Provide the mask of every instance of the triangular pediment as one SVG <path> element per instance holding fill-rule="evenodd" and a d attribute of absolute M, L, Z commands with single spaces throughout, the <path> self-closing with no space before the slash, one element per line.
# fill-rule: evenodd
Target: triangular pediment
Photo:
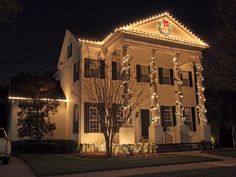
<path fill-rule="evenodd" d="M 208 44 L 203 41 L 183 25 L 171 16 L 169 13 L 165 12 L 165 13 L 141 20 L 131 24 L 124 26 L 118 29 L 125 31 L 138 35 L 144 36 L 152 38 L 156 38 L 160 40 L 164 40 L 177 43 L 181 43 L 183 44 L 196 46 L 204 48 L 208 47 Z"/>

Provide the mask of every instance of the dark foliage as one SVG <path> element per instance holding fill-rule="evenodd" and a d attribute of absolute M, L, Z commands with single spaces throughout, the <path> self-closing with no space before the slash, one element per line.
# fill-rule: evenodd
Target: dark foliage
<path fill-rule="evenodd" d="M 43 140 L 39 142 L 35 141 L 18 141 L 12 142 L 12 149 L 13 153 L 51 153 L 55 154 L 56 153 L 61 154 L 72 153 L 77 151 L 77 142 L 73 140 Z"/>

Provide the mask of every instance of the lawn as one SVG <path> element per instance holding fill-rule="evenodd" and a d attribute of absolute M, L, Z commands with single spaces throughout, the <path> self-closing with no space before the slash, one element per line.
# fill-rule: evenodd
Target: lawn
<path fill-rule="evenodd" d="M 76 173 L 87 172 L 92 171 L 107 170 L 127 168 L 138 167 L 150 166 L 161 165 L 187 163 L 199 162 L 208 161 L 213 161 L 218 159 L 203 157 L 195 156 L 173 155 L 163 155 L 135 157 L 126 158 L 122 157 L 105 158 L 101 158 L 89 157 L 90 158 L 67 155 L 59 155 L 37 154 L 19 154 L 18 156 L 26 162 L 34 172 L 38 176 L 43 176 L 63 174 Z"/>
<path fill-rule="evenodd" d="M 128 177 L 235 177 L 236 175 L 236 167 L 222 167 L 218 168 L 203 169 L 187 170 L 180 171 L 166 172 L 156 173 L 146 174 L 137 175 L 129 176 L 125 176 Z"/>
<path fill-rule="evenodd" d="M 223 151 L 219 151 L 209 152 L 216 155 L 218 155 L 230 157 L 236 157 L 236 150 L 221 150 Z"/>

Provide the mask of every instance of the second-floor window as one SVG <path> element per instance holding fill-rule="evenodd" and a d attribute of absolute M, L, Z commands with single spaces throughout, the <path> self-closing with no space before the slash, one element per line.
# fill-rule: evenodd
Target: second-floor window
<path fill-rule="evenodd" d="M 67 54 L 67 58 L 70 59 L 68 58 L 72 57 L 72 42 L 68 45 Z"/>
<path fill-rule="evenodd" d="M 112 79 L 115 80 L 121 80 L 122 79 L 121 74 L 121 63 L 119 62 L 112 61 Z"/>
<path fill-rule="evenodd" d="M 140 65 L 136 65 L 136 70 L 137 82 L 148 82 L 146 83 L 150 82 L 150 78 L 149 75 L 150 71 L 149 66 Z"/>
<path fill-rule="evenodd" d="M 193 86 L 192 79 L 192 72 L 184 71 L 182 71 L 182 76 L 183 86 L 185 86 L 192 87 Z"/>
<path fill-rule="evenodd" d="M 159 76 L 159 84 L 174 85 L 173 73 L 173 69 L 162 68 L 158 68 Z"/>
<path fill-rule="evenodd" d="M 98 60 L 87 58 L 85 58 L 85 77 L 101 78 L 105 78 L 105 61 L 103 60 Z"/>

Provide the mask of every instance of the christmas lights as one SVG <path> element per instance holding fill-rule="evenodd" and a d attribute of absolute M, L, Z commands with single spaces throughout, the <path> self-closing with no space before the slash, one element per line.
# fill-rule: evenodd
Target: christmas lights
<path fill-rule="evenodd" d="M 160 114 L 159 95 L 157 87 L 158 80 L 156 64 L 157 58 L 155 56 L 155 50 L 152 50 L 152 51 L 149 63 L 150 71 L 150 80 L 151 98 L 151 106 L 152 118 L 152 122 L 158 122 L 158 121 L 160 118 Z"/>
<path fill-rule="evenodd" d="M 175 89 L 176 97 L 176 115 L 179 116 L 180 120 L 184 121 L 185 120 L 184 113 L 184 108 L 183 101 L 184 95 L 183 97 L 181 86 L 182 88 L 183 82 L 181 78 L 181 74 L 182 72 L 180 68 L 180 62 L 178 58 L 178 55 L 177 55 L 173 57 L 174 67 L 174 75 L 175 85 L 176 91 Z"/>
<path fill-rule="evenodd" d="M 206 99 L 204 95 L 205 86 L 204 88 L 202 81 L 203 83 L 204 77 L 202 75 L 203 68 L 199 60 L 199 59 L 195 61 L 194 62 L 194 66 L 196 67 L 197 83 L 196 83 L 198 91 L 197 89 L 197 93 L 199 102 L 197 107 L 198 111 L 198 115 L 201 120 L 205 123 L 207 123 L 206 114 L 207 111 L 205 107 L 205 103 Z"/>

